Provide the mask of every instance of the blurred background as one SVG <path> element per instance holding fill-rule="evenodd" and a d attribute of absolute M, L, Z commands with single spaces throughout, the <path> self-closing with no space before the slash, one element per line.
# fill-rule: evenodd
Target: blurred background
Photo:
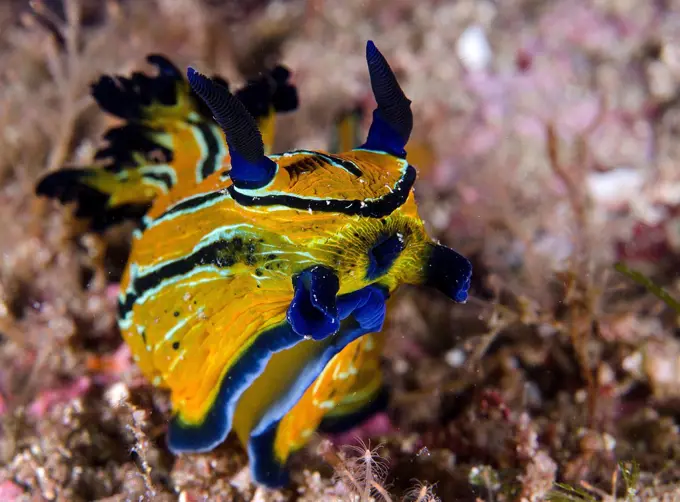
<path fill-rule="evenodd" d="M 369 114 L 373 107 L 364 56 L 366 39 L 374 40 L 391 63 L 412 105 L 416 119 L 408 158 L 419 170 L 416 196 L 430 233 L 474 261 L 472 299 L 458 306 L 428 290 L 402 288 L 389 315 L 385 372 L 393 394 L 387 414 L 362 438 L 378 444 L 387 473 L 380 481 L 395 500 L 541 500 L 680 500 L 680 343 L 678 339 L 680 239 L 680 3 L 676 0 L 518 0 L 511 2 L 484 0 L 279 0 L 62 0 L 26 2 L 0 2 L 0 500 L 353 500 L 332 456 L 352 462 L 320 436 L 294 461 L 294 486 L 281 492 L 265 492 L 247 483 L 244 454 L 234 440 L 211 453 L 175 459 L 165 450 L 163 433 L 169 410 L 166 396 L 150 388 L 132 363 L 115 326 L 115 289 L 129 249 L 130 227 L 117 227 L 101 238 L 82 233 L 67 210 L 33 197 L 34 182 L 48 170 L 90 162 L 112 120 L 89 97 L 89 84 L 104 73 L 150 72 L 144 61 L 148 53 L 162 53 L 181 68 L 191 65 L 238 83 L 279 62 L 290 68 L 300 94 L 300 110 L 278 118 L 277 149 L 326 149 L 339 113 L 360 106 Z"/>

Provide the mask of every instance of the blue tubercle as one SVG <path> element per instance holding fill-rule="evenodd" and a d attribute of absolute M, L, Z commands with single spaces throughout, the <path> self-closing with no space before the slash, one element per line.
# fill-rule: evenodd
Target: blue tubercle
<path fill-rule="evenodd" d="M 338 332 L 320 342 L 319 349 L 313 359 L 305 362 L 297 376 L 288 389 L 276 402 L 271 405 L 252 431 L 248 447 L 252 476 L 256 482 L 272 487 L 279 487 L 285 485 L 288 479 L 285 465 L 279 464 L 275 457 L 273 447 L 279 422 L 299 400 L 320 374 L 331 359 L 350 343 L 363 335 L 380 331 L 384 322 L 386 308 L 387 292 L 379 286 L 372 285 L 355 292 L 340 296 L 337 300 L 339 316 L 342 321 Z"/>
<path fill-rule="evenodd" d="M 287 318 L 294 331 L 303 337 L 310 337 L 317 341 L 337 332 L 340 325 L 336 296 L 339 289 L 339 279 L 333 270 L 322 266 L 315 266 L 305 270 L 293 278 L 294 296 L 287 313 Z"/>

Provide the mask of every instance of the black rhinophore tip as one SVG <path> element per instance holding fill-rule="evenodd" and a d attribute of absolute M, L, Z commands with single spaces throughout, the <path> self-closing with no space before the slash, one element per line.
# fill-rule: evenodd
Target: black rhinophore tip
<path fill-rule="evenodd" d="M 272 181 L 276 171 L 276 165 L 272 160 L 265 156 L 262 137 L 253 118 L 240 100 L 230 93 L 228 89 L 189 67 L 187 71 L 188 80 L 192 89 L 209 107 L 216 121 L 225 133 L 231 157 L 231 178 L 236 188 L 246 188 L 251 189 L 260 188 Z"/>
<path fill-rule="evenodd" d="M 372 41 L 367 41 L 366 56 L 372 89 L 377 105 L 373 115 L 373 121 L 364 148 L 382 151 L 405 158 L 404 149 L 409 140 L 413 125 L 413 117 L 410 105 L 411 101 L 406 97 L 388 63 Z"/>

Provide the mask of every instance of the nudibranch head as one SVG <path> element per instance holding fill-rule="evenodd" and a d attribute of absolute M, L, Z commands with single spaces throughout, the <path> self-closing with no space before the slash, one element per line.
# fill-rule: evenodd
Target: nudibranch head
<path fill-rule="evenodd" d="M 360 416 L 382 392 L 379 365 L 381 331 L 388 297 L 402 283 L 434 286 L 456 302 L 466 301 L 472 266 L 462 255 L 433 241 L 427 234 L 413 195 L 416 169 L 407 162 L 405 149 L 413 126 L 411 107 L 386 60 L 372 42 L 368 42 L 366 53 L 372 87 L 377 105 L 365 144 L 350 151 L 336 154 L 298 149 L 278 155 L 265 155 L 261 134 L 245 107 L 225 87 L 189 68 L 188 79 L 193 91 L 204 100 L 227 138 L 232 170 L 213 174 L 180 199 L 159 199 L 145 219 L 144 231 L 136 236 L 120 299 L 120 326 L 143 372 L 157 384 L 169 388 L 175 414 L 169 429 L 169 445 L 174 452 L 208 451 L 222 442 L 232 427 L 247 446 L 255 480 L 270 487 L 285 484 L 287 455 L 301 447 L 325 417 L 341 418 L 343 414 Z"/>

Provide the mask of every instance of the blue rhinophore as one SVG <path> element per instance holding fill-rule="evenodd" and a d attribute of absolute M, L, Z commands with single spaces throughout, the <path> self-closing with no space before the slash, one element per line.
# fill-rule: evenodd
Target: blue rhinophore
<path fill-rule="evenodd" d="M 373 151 L 381 151 L 402 158 L 406 158 L 406 149 L 405 151 L 406 142 L 383 117 L 380 109 L 376 108 L 373 112 L 373 119 L 369 129 L 366 142 L 360 148 Z"/>
<path fill-rule="evenodd" d="M 406 156 L 405 147 L 409 140 L 413 125 L 413 117 L 410 105 L 411 101 L 405 96 L 395 76 L 388 63 L 372 41 L 367 41 L 366 56 L 373 93 L 378 107 L 373 111 L 373 121 L 370 127 L 366 143 L 360 147 L 368 150 L 381 151 L 402 158 Z"/>
<path fill-rule="evenodd" d="M 272 181 L 276 172 L 276 163 L 264 155 L 264 146 L 261 134 L 253 118 L 246 109 L 244 104 L 225 87 L 191 68 L 187 69 L 187 77 L 191 87 L 210 109 L 216 121 L 222 129 L 225 135 L 231 157 L 231 178 L 235 187 L 242 189 L 255 189 L 264 187 Z"/>
<path fill-rule="evenodd" d="M 269 184 L 275 176 L 277 169 L 277 165 L 270 157 L 263 156 L 254 162 L 248 162 L 229 142 L 228 147 L 231 158 L 231 166 L 230 177 L 237 188 L 244 189 L 256 189 L 261 188 Z"/>

